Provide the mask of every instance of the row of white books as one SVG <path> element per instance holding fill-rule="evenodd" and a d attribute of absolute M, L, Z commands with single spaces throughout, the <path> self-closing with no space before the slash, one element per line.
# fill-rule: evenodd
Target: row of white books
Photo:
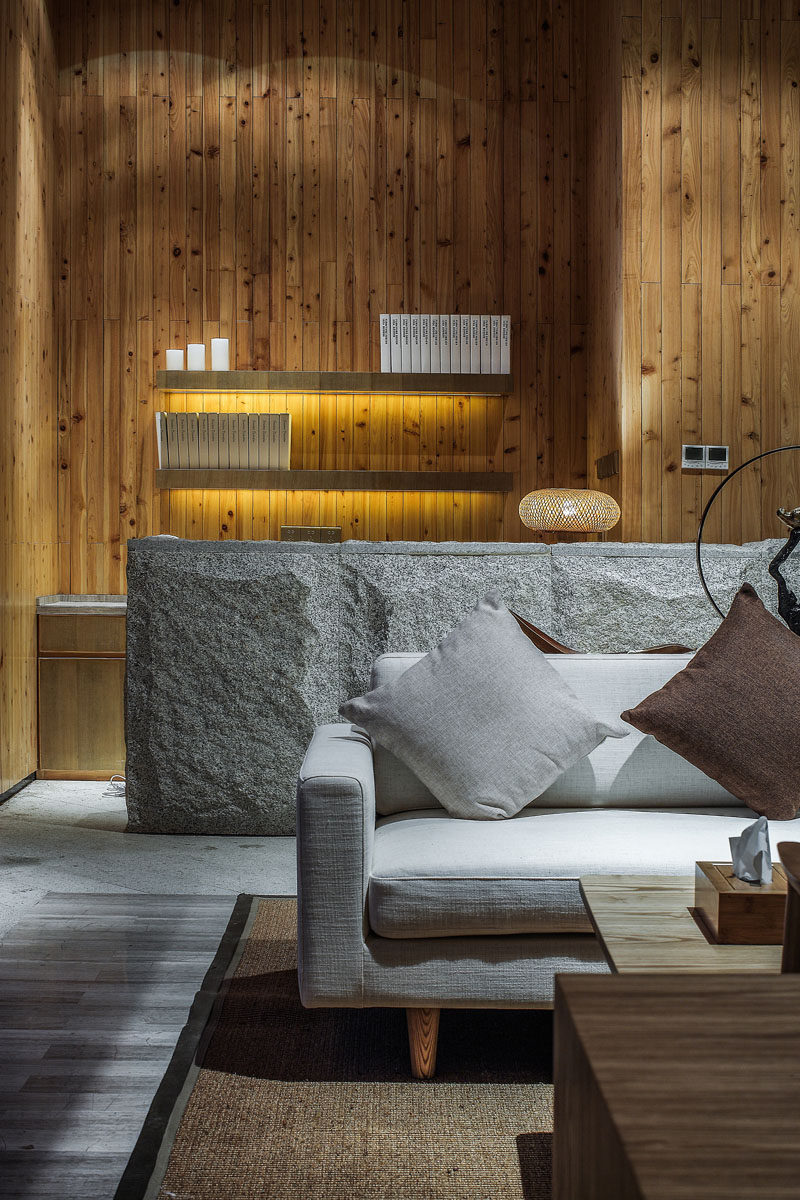
<path fill-rule="evenodd" d="M 381 372 L 389 373 L 509 374 L 511 369 L 511 316 L 455 314 L 446 315 L 428 314 L 380 314 Z"/>
<path fill-rule="evenodd" d="M 291 414 L 214 413 L 162 412 L 156 412 L 156 425 L 159 469 L 225 469 L 234 468 L 288 470 L 290 465 Z"/>

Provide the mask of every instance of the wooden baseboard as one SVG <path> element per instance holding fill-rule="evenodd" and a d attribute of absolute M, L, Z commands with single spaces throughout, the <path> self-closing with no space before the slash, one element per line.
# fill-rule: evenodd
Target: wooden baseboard
<path fill-rule="evenodd" d="M 123 774 L 123 767 L 116 771 L 112 769 L 104 771 L 82 771 L 76 770 L 72 771 L 39 769 L 36 773 L 36 778 L 44 780 L 77 781 L 91 781 L 108 782 L 113 774 Z"/>

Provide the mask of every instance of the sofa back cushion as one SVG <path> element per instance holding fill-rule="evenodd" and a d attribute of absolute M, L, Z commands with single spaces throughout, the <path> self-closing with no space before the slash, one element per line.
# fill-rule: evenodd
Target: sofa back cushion
<path fill-rule="evenodd" d="M 558 808 L 621 807 L 642 808 L 731 806 L 738 803 L 727 790 L 661 743 L 631 727 L 630 736 L 619 739 L 609 738 L 563 774 L 535 801 L 537 807 Z M 581 654 L 556 654 L 546 657 L 579 699 L 601 720 L 615 720 L 624 709 L 632 708 L 689 663 L 692 654 L 613 655 Z M 381 815 L 441 806 L 413 772 L 379 744 L 374 745 L 376 808 Z M 372 666 L 371 687 L 375 688 L 396 678 L 424 655 L 417 653 L 389 653 L 380 656 Z"/>

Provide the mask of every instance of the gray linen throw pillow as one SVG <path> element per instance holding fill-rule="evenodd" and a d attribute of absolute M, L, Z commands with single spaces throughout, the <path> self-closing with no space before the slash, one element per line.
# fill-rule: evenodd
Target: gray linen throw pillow
<path fill-rule="evenodd" d="M 485 598 L 436 648 L 397 679 L 341 705 L 340 715 L 365 729 L 378 742 L 407 764 L 454 817 L 497 820 L 513 816 L 545 791 L 553 781 L 608 736 L 623 737 L 631 732 L 621 721 L 609 725 L 593 716 L 570 690 L 495 594 Z"/>

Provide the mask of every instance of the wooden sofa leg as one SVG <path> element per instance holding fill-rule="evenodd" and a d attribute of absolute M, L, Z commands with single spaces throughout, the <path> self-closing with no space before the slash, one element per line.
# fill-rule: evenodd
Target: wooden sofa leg
<path fill-rule="evenodd" d="M 435 1071 L 440 1012 L 440 1008 L 406 1008 L 412 1072 L 413 1077 L 421 1079 L 433 1078 Z"/>

